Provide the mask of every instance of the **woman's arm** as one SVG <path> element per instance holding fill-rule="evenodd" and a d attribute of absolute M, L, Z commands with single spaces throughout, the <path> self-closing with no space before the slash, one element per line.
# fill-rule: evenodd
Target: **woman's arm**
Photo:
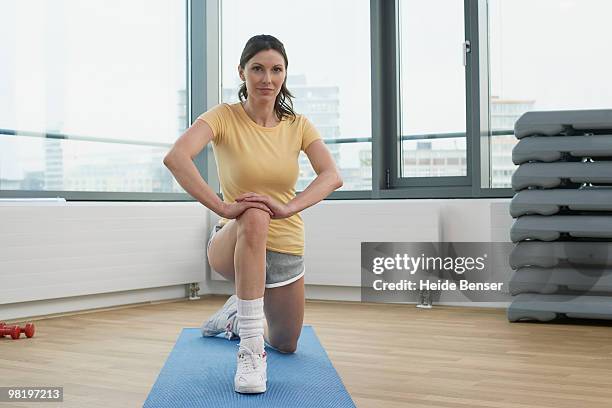
<path fill-rule="evenodd" d="M 297 213 L 319 202 L 328 196 L 329 194 L 343 185 L 343 180 L 328 149 L 320 138 L 310 144 L 306 149 L 305 152 L 317 175 L 317 177 L 308 185 L 306 189 L 289 202 L 287 204 L 292 215 Z"/>
<path fill-rule="evenodd" d="M 197 120 L 176 142 L 164 158 L 163 162 L 186 192 L 215 213 L 224 218 L 235 218 L 248 208 L 259 208 L 271 214 L 271 210 L 261 203 L 224 203 L 203 179 L 193 161 L 194 157 L 201 152 L 213 138 L 213 131 L 206 122 Z"/>

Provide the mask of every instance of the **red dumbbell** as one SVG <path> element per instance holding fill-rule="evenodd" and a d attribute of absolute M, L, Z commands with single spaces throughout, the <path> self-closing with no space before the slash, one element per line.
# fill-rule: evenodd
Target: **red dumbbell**
<path fill-rule="evenodd" d="M 0 321 L 0 329 L 6 329 L 10 327 L 14 327 L 14 325 L 8 325 L 4 322 Z M 3 333 L 5 334 L 0 334 L 0 337 L 3 337 L 9 334 Z"/>
<path fill-rule="evenodd" d="M 21 334 L 20 328 L 17 326 L 4 326 L 4 325 L 0 327 L 0 334 L 3 338 L 6 335 L 10 335 L 12 339 L 18 339 L 20 336 L 20 332 Z"/>
<path fill-rule="evenodd" d="M 27 338 L 33 337 L 35 333 L 35 327 L 33 323 L 26 323 L 25 327 L 13 326 L 7 326 L 4 322 L 0 322 L 0 335 L 4 336 L 5 335 L 10 335 L 14 339 L 19 338 L 21 333 L 25 334 Z"/>

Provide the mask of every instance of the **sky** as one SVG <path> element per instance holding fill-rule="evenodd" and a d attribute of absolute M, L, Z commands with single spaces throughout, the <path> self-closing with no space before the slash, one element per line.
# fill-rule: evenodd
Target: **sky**
<path fill-rule="evenodd" d="M 0 128 L 58 132 L 87 136 L 172 143 L 178 136 L 179 89 L 185 89 L 185 2 L 173 0 L 115 0 L 100 2 L 73 0 L 0 0 L 0 107 Z M 491 93 L 505 99 L 535 100 L 535 109 L 579 109 L 612 107 L 612 38 L 608 29 L 612 6 L 610 0 L 490 0 Z M 285 45 L 290 59 L 289 74 L 306 76 L 309 85 L 331 85 L 340 87 L 340 137 L 366 137 L 371 135 L 369 0 L 298 1 L 242 0 L 222 0 L 222 69 L 224 85 L 237 82 L 236 68 L 243 45 L 251 35 L 265 33 L 276 35 Z M 463 18 L 462 2 L 455 0 L 402 0 L 402 125 L 404 133 L 422 133 L 465 130 L 464 80 L 461 53 Z M 37 139 L 18 144 L 13 137 L 10 143 L 0 141 L 0 172 L 5 173 L 38 165 L 42 167 L 42 149 L 32 147 L 43 142 Z M 67 166 L 78 164 L 80 156 L 92 160 L 82 143 L 66 143 Z M 106 160 L 104 145 L 90 144 L 100 161 Z M 356 165 L 357 152 L 342 157 L 345 165 Z M 15 163 L 15 155 L 30 163 Z"/>
<path fill-rule="evenodd" d="M 178 90 L 186 88 L 185 12 L 184 2 L 175 1 L 115 0 L 100 2 L 72 0 L 26 0 L 17 2 L 0 0 L 0 60 L 8 63 L 0 64 L 0 128 L 117 139 L 140 140 L 172 143 L 179 135 L 177 119 L 179 110 Z M 3 173 L 20 172 L 19 167 L 40 171 L 44 165 L 43 140 L 27 138 L 19 143 L 12 138 L 0 145 L 0 169 Z M 78 142 L 62 143 L 64 151 L 64 169 L 68 171 L 83 162 L 108 162 L 108 155 L 117 150 L 117 145 Z M 14 155 L 18 155 L 22 161 L 15 164 Z M 13 157 L 10 168 L 6 156 Z"/>
<path fill-rule="evenodd" d="M 371 123 L 367 114 L 370 110 L 370 63 L 369 0 L 320 0 L 279 2 L 267 0 L 260 0 L 255 3 L 247 0 L 223 0 L 222 5 L 222 58 L 223 86 L 235 86 L 238 82 L 237 68 L 242 50 L 247 40 L 255 34 L 269 34 L 275 36 L 284 44 L 289 60 L 288 75 L 305 75 L 308 86 L 338 86 L 340 90 L 340 120 L 341 134 L 345 137 L 369 137 L 371 132 Z"/>
<path fill-rule="evenodd" d="M 531 99 L 536 101 L 535 110 L 612 108 L 612 80 L 609 74 L 612 70 L 612 36 L 609 30 L 612 2 L 607 0 L 497 0 L 489 2 L 491 20 L 493 24 L 490 30 L 491 36 L 492 93 L 508 99 Z"/>

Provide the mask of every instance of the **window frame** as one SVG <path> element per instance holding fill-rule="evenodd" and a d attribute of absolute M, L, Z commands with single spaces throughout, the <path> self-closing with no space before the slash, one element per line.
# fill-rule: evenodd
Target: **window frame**
<path fill-rule="evenodd" d="M 401 134 L 401 121 L 399 115 L 401 111 L 401 93 L 400 89 L 401 79 L 401 57 L 399 35 L 399 22 L 400 14 L 399 9 L 401 0 L 394 0 L 393 5 L 393 11 L 387 10 L 391 15 L 387 17 L 389 21 L 385 24 L 387 37 L 392 43 L 393 49 L 388 49 L 387 54 L 395 59 L 384 59 L 380 63 L 392 64 L 393 76 L 395 82 L 393 86 L 397 94 L 394 98 L 396 105 L 389 107 L 397 113 L 393 119 L 398 123 L 394 138 L 389 137 L 388 143 L 392 143 L 391 157 L 392 161 L 385 164 L 384 171 L 389 174 L 385 187 L 388 189 L 395 188 L 418 187 L 459 187 L 471 186 L 472 160 L 472 153 L 471 145 L 474 141 L 469 136 L 471 127 L 473 126 L 469 108 L 472 96 L 470 92 L 472 88 L 471 78 L 472 62 L 468 59 L 465 69 L 465 99 L 466 115 L 465 119 L 466 131 L 465 137 L 466 141 L 466 176 L 458 176 L 404 177 L 399 176 L 399 170 L 402 165 L 401 161 L 402 153 L 402 140 L 407 137 Z M 464 2 L 464 34 L 465 40 L 470 40 L 470 34 L 467 2 Z M 426 135 L 417 135 L 409 138 L 420 141 L 428 139 Z M 433 139 L 443 138 L 449 134 L 431 135 Z M 389 41 L 384 45 L 391 46 Z M 394 18 L 390 25 L 390 18 Z M 392 136 L 389 132 L 385 134 Z"/>
<path fill-rule="evenodd" d="M 379 198 L 503 198 L 513 196 L 513 191 L 509 188 L 490 188 L 490 156 L 489 99 L 488 66 L 488 21 L 486 0 L 464 0 L 465 40 L 470 41 L 470 51 L 467 55 L 466 78 L 466 154 L 467 176 L 447 177 L 399 178 L 397 172 L 397 160 L 401 146 L 399 140 L 398 100 L 399 94 L 398 50 L 396 46 L 397 27 L 396 23 L 398 1 L 372 0 L 372 35 L 383 50 L 372 55 L 373 66 L 381 66 L 372 82 L 373 93 L 384 108 L 376 120 L 377 128 L 373 129 L 373 138 L 377 140 L 373 147 L 380 151 L 377 168 L 378 175 L 372 178 L 378 181 Z M 385 176 L 389 168 L 390 178 Z"/>
<path fill-rule="evenodd" d="M 372 73 L 372 86 L 373 126 L 373 175 L 372 198 L 394 199 L 399 198 L 507 198 L 514 194 L 511 188 L 490 188 L 490 139 L 492 135 L 489 125 L 488 29 L 487 0 L 464 0 L 465 40 L 470 41 L 470 51 L 467 55 L 466 78 L 466 153 L 467 176 L 420 177 L 402 178 L 398 175 L 399 148 L 401 150 L 399 119 L 399 75 L 397 37 L 398 1 L 371 0 Z"/>
<path fill-rule="evenodd" d="M 467 54 L 466 81 L 466 154 L 467 176 L 445 176 L 439 177 L 399 178 L 396 165 L 400 147 L 398 111 L 399 101 L 398 50 L 396 46 L 398 0 L 370 0 L 371 103 L 372 143 L 372 190 L 335 191 L 326 198 L 333 199 L 471 198 L 509 198 L 514 194 L 511 188 L 490 188 L 491 165 L 490 160 L 490 142 L 493 135 L 489 126 L 488 29 L 487 0 L 464 0 L 465 26 L 466 40 L 470 40 L 471 52 Z M 184 0 L 186 4 L 187 82 L 187 109 L 190 125 L 203 112 L 219 103 L 221 99 L 221 29 L 220 0 Z M 0 190 L 0 198 L 62 197 L 71 201 L 196 201 L 187 193 L 112 192 Z M 212 148 L 208 146 L 193 160 L 200 173 L 215 192 L 220 190 Z"/>

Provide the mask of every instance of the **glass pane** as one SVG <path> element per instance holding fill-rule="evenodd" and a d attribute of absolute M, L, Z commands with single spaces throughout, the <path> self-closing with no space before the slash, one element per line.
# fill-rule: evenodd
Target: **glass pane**
<path fill-rule="evenodd" d="M 465 151 L 465 137 L 460 138 L 421 140 L 415 141 L 411 140 L 403 142 L 404 158 L 404 177 L 424 177 L 447 176 L 461 176 L 465 175 L 466 162 Z"/>
<path fill-rule="evenodd" d="M 466 131 L 465 80 L 462 45 L 465 38 L 463 1 L 457 0 L 399 0 L 399 24 L 398 31 L 400 66 L 400 121 L 401 145 L 399 174 L 403 177 L 457 176 L 467 176 L 465 135 Z M 421 144 L 413 141 L 425 135 L 435 139 L 423 140 Z M 458 165 L 451 164 L 458 159 Z"/>
<path fill-rule="evenodd" d="M 125 177 L 144 171 L 140 164 L 163 158 L 158 153 L 171 145 L 187 126 L 186 69 L 186 2 L 167 0 L 132 0 L 121 2 L 104 3 L 73 0 L 31 1 L 20 2 L 0 2 L 0 15 L 5 17 L 0 27 L 0 122 L 2 144 L 4 151 L 0 156 L 0 188 L 29 189 L 48 190 L 65 189 L 89 191 L 92 186 L 101 186 L 99 191 L 158 191 L 154 185 L 165 183 L 162 179 L 148 183 L 116 182 L 114 172 L 121 168 Z M 70 139 L 60 142 L 23 136 L 5 136 L 14 131 L 61 134 Z M 43 184 L 31 183 L 26 178 L 29 172 L 51 171 L 55 173 L 36 178 Z M 149 174 L 142 174 L 143 180 L 163 177 L 157 169 L 161 163 L 152 163 Z M 106 140 L 140 142 L 141 146 L 134 146 L 102 142 Z M 76 142 L 80 139 L 97 140 L 101 142 Z M 100 172 L 91 172 L 92 166 L 100 168 Z"/>
<path fill-rule="evenodd" d="M 339 145 L 339 149 L 336 148 L 334 144 L 327 145 L 331 152 L 338 150 L 340 158 L 350 158 L 358 162 L 338 166 L 343 179 L 344 185 L 340 190 L 354 191 L 359 190 L 370 190 L 372 183 L 372 175 L 371 142 L 363 142 L 361 143 L 344 143 Z M 296 191 L 301 191 L 305 189 L 316 176 L 316 175 L 306 155 L 302 151 L 299 156 L 300 168 L 300 174 L 296 186 Z M 350 187 L 346 188 L 347 181 L 351 183 Z"/>
<path fill-rule="evenodd" d="M 612 87 L 609 82 L 612 69 L 611 46 L 609 28 L 609 17 L 612 13 L 612 2 L 605 0 L 560 1 L 556 0 L 489 0 L 490 90 L 491 127 L 494 133 L 502 133 L 501 137 L 493 134 L 491 154 L 492 187 L 510 187 L 511 176 L 516 167 L 511 161 L 511 153 L 516 140 L 512 134 L 515 121 L 526 111 L 539 110 L 596 109 L 612 107 Z"/>
<path fill-rule="evenodd" d="M 96 191 L 115 192 L 184 192 L 161 161 L 169 148 L 133 145 L 113 144 L 104 145 L 104 155 L 98 154 L 101 144 L 97 142 L 89 142 L 38 138 L 2 137 L 0 141 L 0 190 Z M 113 164 L 109 166 L 109 157 Z"/>
<path fill-rule="evenodd" d="M 332 2 L 321 0 L 284 2 L 282 7 L 275 1 L 224 0 L 222 5 L 222 101 L 230 103 L 238 101 L 238 90 L 240 83 L 237 68 L 242 50 L 247 40 L 256 34 L 269 34 L 278 38 L 285 46 L 289 61 L 287 87 L 295 95 L 294 104 L 295 111 L 308 117 L 318 129 L 324 139 L 355 138 L 371 138 L 370 41 L 369 0 L 336 0 Z M 371 142 L 327 145 L 344 177 L 344 184 L 341 190 L 371 190 L 371 165 L 365 165 L 360 157 L 371 153 Z M 305 155 L 300 154 L 301 174 L 296 187 L 299 192 L 309 184 L 315 176 Z"/>

